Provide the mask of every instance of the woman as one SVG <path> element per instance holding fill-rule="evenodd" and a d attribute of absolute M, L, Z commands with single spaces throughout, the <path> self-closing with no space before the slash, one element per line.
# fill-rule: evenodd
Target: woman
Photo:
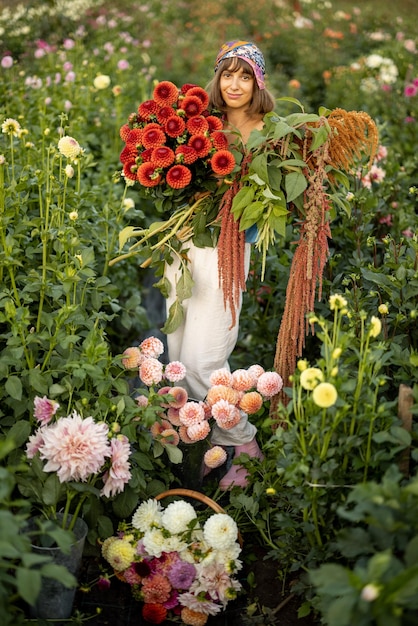
<path fill-rule="evenodd" d="M 186 387 L 190 397 L 203 401 L 210 386 L 210 373 L 221 368 L 228 368 L 228 360 L 237 342 L 239 313 L 242 302 L 242 295 L 234 315 L 224 303 L 224 294 L 219 280 L 217 247 L 196 248 L 190 241 L 187 245 L 192 277 L 194 282 L 192 296 L 183 303 L 185 315 L 182 325 L 167 337 L 169 358 L 183 362 L 187 371 Z M 228 136 L 229 143 L 246 153 L 246 144 L 253 130 L 263 128 L 263 116 L 274 109 L 275 103 L 274 98 L 265 87 L 265 63 L 262 53 L 255 44 L 245 41 L 233 41 L 222 45 L 215 62 L 215 76 L 209 86 L 210 106 L 224 113 L 224 129 Z M 244 452 L 253 457 L 262 458 L 262 454 L 255 439 L 256 429 L 248 420 L 247 415 L 243 412 L 240 424 L 227 431 L 215 426 L 212 432 L 212 443 L 218 445 L 235 446 L 235 457 Z M 225 490 L 234 485 L 246 486 L 246 472 L 240 465 L 233 465 L 220 482 L 220 488 Z M 249 273 L 251 236 L 247 233 L 245 248 L 245 279 Z M 175 285 L 178 266 L 174 263 L 166 268 L 166 277 Z M 175 298 L 175 293 L 167 299 L 167 312 Z"/>

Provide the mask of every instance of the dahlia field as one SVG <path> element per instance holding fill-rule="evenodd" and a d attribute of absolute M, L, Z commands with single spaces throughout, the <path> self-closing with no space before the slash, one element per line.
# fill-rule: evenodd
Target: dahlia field
<path fill-rule="evenodd" d="M 344 202 L 335 202 L 330 218 L 329 253 L 301 355 L 278 405 L 264 398 L 252 416 L 265 459 L 241 458 L 250 478 L 248 488 L 219 493 L 220 468 L 199 479 L 198 489 L 222 504 L 244 535 L 242 584 L 248 595 L 240 605 L 240 624 L 279 624 L 280 613 L 264 605 L 251 570 L 260 549 L 273 573 L 272 585 L 279 595 L 289 591 L 305 624 L 410 626 L 416 621 L 418 589 L 417 463 L 418 281 L 418 38 L 412 14 L 416 2 L 353 2 L 312 0 L 211 1 L 150 0 L 146 2 L 87 0 L 0 3 L 0 457 L 1 461 L 0 544 L 0 612 L 6 624 L 25 624 L 27 603 L 36 596 L 36 565 L 24 530 L 25 519 L 36 511 L 50 512 L 71 501 L 89 525 L 86 558 L 100 559 L 100 546 L 142 502 L 199 474 L 204 447 L 182 446 L 161 427 L 161 411 L 167 409 L 167 397 L 150 382 L 146 402 L 139 401 L 138 362 L 127 368 L 126 356 L 151 337 L 161 344 L 161 373 L 164 369 L 164 298 L 154 285 L 162 278 L 153 265 L 136 256 L 126 256 L 126 228 L 146 229 L 161 217 L 161 207 L 124 179 L 120 157 L 124 145 L 122 128 L 161 81 L 205 87 L 213 75 L 213 61 L 222 42 L 237 38 L 255 41 L 265 53 L 268 87 L 277 98 L 278 116 L 338 109 L 366 112 L 375 122 L 380 136 L 372 167 L 357 166 L 339 181 L 344 189 Z M 283 232 L 268 249 L 265 260 L 254 247 L 241 317 L 239 340 L 231 360 L 232 372 L 258 364 L 265 371 L 274 371 L 277 340 L 292 260 L 300 234 L 300 222 L 290 213 Z M 71 482 L 60 481 L 53 460 L 45 470 L 37 453 L 42 447 L 33 437 L 34 427 L 54 419 L 54 413 L 97 421 L 110 438 L 119 439 L 105 459 L 106 491 L 97 475 L 69 475 Z"/>

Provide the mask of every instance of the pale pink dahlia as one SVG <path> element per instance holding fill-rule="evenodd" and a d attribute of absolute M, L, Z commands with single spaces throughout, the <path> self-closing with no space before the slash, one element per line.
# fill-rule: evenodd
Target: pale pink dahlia
<path fill-rule="evenodd" d="M 220 400 L 212 406 L 212 414 L 218 425 L 222 428 L 228 430 L 239 423 L 241 416 L 239 409 L 225 400 Z"/>
<path fill-rule="evenodd" d="M 125 486 L 129 481 L 131 477 L 129 457 L 131 452 L 129 441 L 126 436 L 121 435 L 116 438 L 111 439 L 110 443 L 111 453 L 111 466 L 105 476 L 104 483 L 101 494 L 106 497 L 110 497 L 123 492 Z"/>
<path fill-rule="evenodd" d="M 41 398 L 37 396 L 34 399 L 34 415 L 37 420 L 43 425 L 48 424 L 51 420 L 60 406 L 58 402 L 49 399 L 45 396 Z"/>
<path fill-rule="evenodd" d="M 171 382 L 178 382 L 184 379 L 186 375 L 186 368 L 181 362 L 177 361 L 171 361 L 166 365 L 164 373 L 166 379 Z"/>
<path fill-rule="evenodd" d="M 180 408 L 179 415 L 180 421 L 187 427 L 200 422 L 205 419 L 205 415 L 204 410 L 200 403 L 196 402 L 187 402 L 184 406 Z"/>
<path fill-rule="evenodd" d="M 180 438 L 177 432 L 174 428 L 168 428 L 161 431 L 160 436 L 163 439 L 164 443 L 170 444 L 175 446 L 179 444 Z"/>
<path fill-rule="evenodd" d="M 243 369 L 237 369 L 232 374 L 232 387 L 239 391 L 248 391 L 256 385 L 256 380 L 252 373 L 247 370 Z"/>
<path fill-rule="evenodd" d="M 257 385 L 257 390 L 266 398 L 270 398 L 280 392 L 283 386 L 283 380 L 280 375 L 276 372 L 266 372 L 258 378 Z"/>
<path fill-rule="evenodd" d="M 173 408 L 171 407 L 167 410 L 166 415 L 167 418 L 173 426 L 180 426 L 181 422 L 179 416 L 179 409 Z"/>
<path fill-rule="evenodd" d="M 230 371 L 226 368 L 221 368 L 216 370 L 211 373 L 209 381 L 211 386 L 219 385 L 232 386 L 232 375 Z"/>
<path fill-rule="evenodd" d="M 265 372 L 265 370 L 261 365 L 257 364 L 252 364 L 248 369 L 249 373 L 254 376 L 256 380 Z"/>
<path fill-rule="evenodd" d="M 210 431 L 210 426 L 208 420 L 204 420 L 200 422 L 187 427 L 187 434 L 189 438 L 193 441 L 200 441 L 206 438 Z"/>
<path fill-rule="evenodd" d="M 122 355 L 122 365 L 127 369 L 133 369 L 137 368 L 140 364 L 143 358 L 140 349 L 137 347 L 130 347 L 125 349 Z"/>
<path fill-rule="evenodd" d="M 43 444 L 39 447 L 40 458 L 47 461 L 44 467 L 44 472 L 56 472 L 60 482 L 75 481 L 86 481 L 90 476 L 99 473 L 105 461 L 112 454 L 108 437 L 108 426 L 104 423 L 95 423 L 92 417 L 82 418 L 75 410 L 71 416 L 62 418 L 51 426 L 44 429 L 43 434 Z"/>
<path fill-rule="evenodd" d="M 224 448 L 220 446 L 215 446 L 210 449 L 205 453 L 204 458 L 204 462 L 206 466 L 212 469 L 216 468 L 220 466 L 225 462 L 227 458 L 227 454 Z"/>
<path fill-rule="evenodd" d="M 173 399 L 169 401 L 169 406 L 172 408 L 179 409 L 185 405 L 188 399 L 188 394 L 186 390 L 182 387 L 173 386 L 175 387 L 171 387 L 169 392 Z"/>
<path fill-rule="evenodd" d="M 139 407 L 144 407 L 148 406 L 149 400 L 148 402 L 148 397 L 142 394 L 135 398 L 136 402 Z"/>
<path fill-rule="evenodd" d="M 164 346 L 161 340 L 157 338 L 152 336 L 142 341 L 139 347 L 143 356 L 147 358 L 158 358 L 164 351 Z"/>
<path fill-rule="evenodd" d="M 149 357 L 142 361 L 139 368 L 139 377 L 144 384 L 148 386 L 160 383 L 162 379 L 163 375 L 163 366 L 161 362 L 157 359 L 153 357 Z"/>
<path fill-rule="evenodd" d="M 38 428 L 34 435 L 29 436 L 28 442 L 26 446 L 26 454 L 28 459 L 32 459 L 37 453 L 43 444 L 44 443 L 43 434 L 46 427 Z"/>
<path fill-rule="evenodd" d="M 194 443 L 192 439 L 191 440 L 187 433 L 188 429 L 189 428 L 182 424 L 179 428 L 178 432 L 180 439 L 183 443 L 190 444 Z"/>

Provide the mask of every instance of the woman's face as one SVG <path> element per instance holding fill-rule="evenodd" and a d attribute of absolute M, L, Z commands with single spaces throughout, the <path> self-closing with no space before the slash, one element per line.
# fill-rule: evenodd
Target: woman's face
<path fill-rule="evenodd" d="M 241 109 L 246 110 L 251 102 L 254 89 L 254 83 L 255 79 L 253 75 L 247 71 L 245 67 L 241 67 L 237 69 L 226 68 L 222 72 L 219 84 L 223 100 L 228 108 L 236 110 Z"/>

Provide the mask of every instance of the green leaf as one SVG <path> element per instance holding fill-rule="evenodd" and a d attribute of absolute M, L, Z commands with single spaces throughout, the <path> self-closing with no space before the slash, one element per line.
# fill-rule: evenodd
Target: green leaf
<path fill-rule="evenodd" d="M 328 126 L 325 125 L 318 128 L 320 129 L 312 129 L 314 133 L 314 139 L 310 149 L 312 152 L 318 148 L 326 142 L 329 136 L 330 131 Z"/>
<path fill-rule="evenodd" d="M 250 173 L 254 173 L 258 175 L 263 184 L 268 182 L 268 175 L 267 158 L 266 154 L 262 153 L 263 154 L 256 155 L 252 160 L 250 166 Z M 249 177 L 252 178 L 252 176 Z"/>
<path fill-rule="evenodd" d="M 182 323 L 184 319 L 184 310 L 179 299 L 176 299 L 170 307 L 168 313 L 167 320 L 162 328 L 162 332 L 168 334 L 174 332 Z"/>
<path fill-rule="evenodd" d="M 189 268 L 184 265 L 179 279 L 176 285 L 176 294 L 178 298 L 181 302 L 186 299 L 190 298 L 192 294 L 192 290 L 194 282 Z"/>
<path fill-rule="evenodd" d="M 45 565 L 41 568 L 41 572 L 43 577 L 51 578 L 59 581 L 60 583 L 69 588 L 77 587 L 77 580 L 74 575 L 69 572 L 67 568 L 61 565 L 57 565 L 53 563 L 50 563 Z"/>
<path fill-rule="evenodd" d="M 302 173 L 296 172 L 292 172 L 287 174 L 285 178 L 285 186 L 286 192 L 287 202 L 291 202 L 298 197 L 304 192 L 307 187 L 307 182 L 306 178 Z"/>
<path fill-rule="evenodd" d="M 243 186 L 238 192 L 235 196 L 233 200 L 232 207 L 232 212 L 236 220 L 240 218 L 243 210 L 252 202 L 254 198 L 255 192 L 254 188 L 250 186 Z"/>
<path fill-rule="evenodd" d="M 16 376 L 10 376 L 7 380 L 5 384 L 5 390 L 13 399 L 18 400 L 22 400 L 22 384 L 20 379 Z"/>
<path fill-rule="evenodd" d="M 181 450 L 176 446 L 169 444 L 165 444 L 164 447 L 170 461 L 174 464 L 179 464 L 182 462 L 183 458 L 183 454 Z"/>
<path fill-rule="evenodd" d="M 30 435 L 31 431 L 31 427 L 29 421 L 23 420 L 19 420 L 12 425 L 8 433 L 8 438 L 13 441 L 18 448 L 22 446 L 27 440 Z"/>
<path fill-rule="evenodd" d="M 40 572 L 35 570 L 22 567 L 18 567 L 16 571 L 16 580 L 18 593 L 24 601 L 31 605 L 34 605 L 41 589 L 42 579 Z"/>
<path fill-rule="evenodd" d="M 240 232 L 249 228 L 259 220 L 263 214 L 266 207 L 264 203 L 260 201 L 251 203 L 246 209 L 245 209 L 241 217 L 239 226 Z"/>
<path fill-rule="evenodd" d="M 48 393 L 48 384 L 45 375 L 43 375 L 39 368 L 34 368 L 29 371 L 29 383 L 32 388 L 39 393 L 45 395 Z"/>

